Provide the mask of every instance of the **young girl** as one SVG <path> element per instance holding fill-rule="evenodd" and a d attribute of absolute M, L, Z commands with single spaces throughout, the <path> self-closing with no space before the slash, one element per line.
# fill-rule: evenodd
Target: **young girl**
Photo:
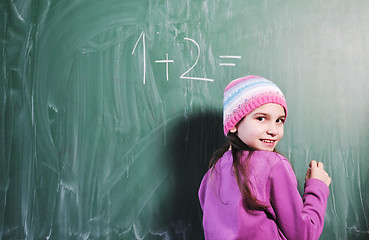
<path fill-rule="evenodd" d="M 305 190 L 302 200 L 297 189 L 297 182 L 293 171 L 287 159 L 275 151 L 276 146 L 283 136 L 284 130 L 284 125 L 287 115 L 287 108 L 286 101 L 282 92 L 274 83 L 261 77 L 253 76 L 249 76 L 232 81 L 225 89 L 224 96 L 224 133 L 227 137 L 230 144 L 218 150 L 212 158 L 212 166 L 203 179 L 199 191 L 199 198 L 203 213 L 203 224 L 206 240 L 256 239 L 271 240 L 280 239 L 297 240 L 310 239 L 318 239 L 323 229 L 325 212 L 331 179 L 325 171 L 321 162 L 312 161 L 305 177 Z"/>

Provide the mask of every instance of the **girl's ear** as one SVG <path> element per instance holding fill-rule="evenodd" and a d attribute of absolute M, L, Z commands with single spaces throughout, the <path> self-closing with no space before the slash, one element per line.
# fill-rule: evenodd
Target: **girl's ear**
<path fill-rule="evenodd" d="M 230 130 L 231 133 L 236 133 L 237 131 L 237 127 L 235 126 L 231 129 Z"/>

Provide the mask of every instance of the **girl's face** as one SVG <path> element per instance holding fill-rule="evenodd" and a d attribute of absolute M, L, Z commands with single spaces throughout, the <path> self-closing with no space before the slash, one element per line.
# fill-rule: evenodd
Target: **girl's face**
<path fill-rule="evenodd" d="M 280 140 L 283 136 L 284 132 L 284 123 L 286 118 L 284 109 L 281 105 L 272 103 L 268 103 L 257 108 L 253 111 L 246 115 L 230 132 L 237 132 L 238 137 L 247 145 L 257 150 L 273 151 Z"/>

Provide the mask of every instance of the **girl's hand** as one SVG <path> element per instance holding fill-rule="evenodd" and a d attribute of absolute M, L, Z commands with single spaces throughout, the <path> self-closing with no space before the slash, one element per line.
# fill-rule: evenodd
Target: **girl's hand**
<path fill-rule="evenodd" d="M 329 187 L 330 183 L 331 183 L 331 179 L 328 174 L 324 169 L 323 163 L 322 162 L 318 162 L 318 163 L 314 160 L 312 160 L 309 165 L 310 168 L 308 169 L 305 177 L 305 181 L 312 178 L 321 180 L 322 181 Z"/>

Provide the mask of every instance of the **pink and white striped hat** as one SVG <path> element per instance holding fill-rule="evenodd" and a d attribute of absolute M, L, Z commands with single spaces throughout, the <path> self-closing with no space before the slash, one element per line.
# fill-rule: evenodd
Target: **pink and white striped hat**
<path fill-rule="evenodd" d="M 262 77 L 250 75 L 242 78 L 236 79 L 229 83 L 226 87 L 224 93 L 223 122 L 224 134 L 227 135 L 230 129 L 237 125 L 240 120 L 255 109 L 267 103 L 275 103 L 283 106 L 287 117 L 287 106 L 285 98 L 281 90 L 272 82 Z"/>

